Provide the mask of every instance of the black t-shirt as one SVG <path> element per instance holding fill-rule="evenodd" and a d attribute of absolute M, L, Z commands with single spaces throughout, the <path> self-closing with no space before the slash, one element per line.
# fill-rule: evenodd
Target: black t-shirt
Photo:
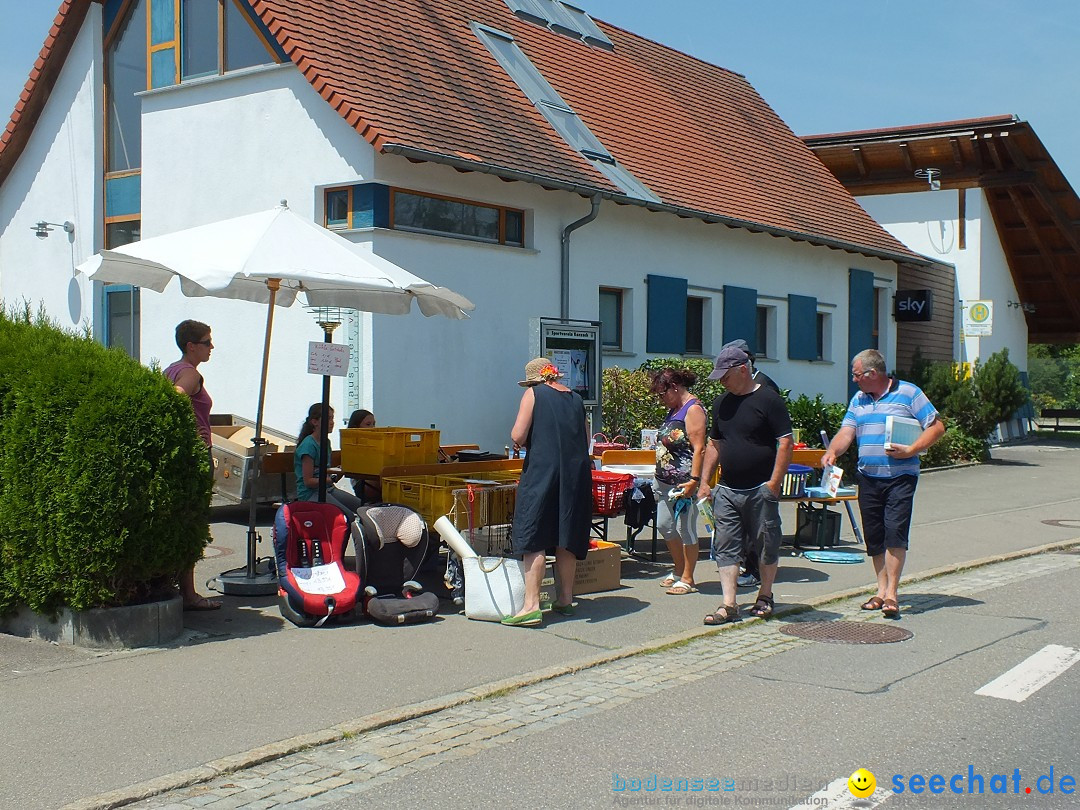
<path fill-rule="evenodd" d="M 734 489 L 751 489 L 762 485 L 771 478 L 775 464 L 778 439 L 792 433 L 791 421 L 783 399 L 774 391 L 763 384 L 753 392 L 740 396 L 728 392 L 716 398 L 713 405 L 713 414 L 710 438 L 718 441 L 721 472 L 720 483 Z"/>

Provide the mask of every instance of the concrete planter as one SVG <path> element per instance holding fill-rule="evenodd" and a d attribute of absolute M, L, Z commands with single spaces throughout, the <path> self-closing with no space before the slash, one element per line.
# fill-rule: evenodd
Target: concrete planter
<path fill-rule="evenodd" d="M 0 619 L 0 631 L 14 635 L 75 646 L 98 649 L 121 649 L 160 645 L 176 639 L 183 631 L 183 603 L 179 595 L 166 600 L 124 607 L 94 609 L 82 611 L 62 610 L 55 621 L 22 605 L 15 614 Z"/>

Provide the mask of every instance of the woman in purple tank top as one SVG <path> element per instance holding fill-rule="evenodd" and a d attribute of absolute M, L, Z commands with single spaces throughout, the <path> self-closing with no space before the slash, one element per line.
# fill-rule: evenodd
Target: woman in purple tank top
<path fill-rule="evenodd" d="M 200 435 L 209 450 L 212 446 L 209 418 L 213 400 L 205 389 L 203 378 L 197 371 L 198 364 L 209 360 L 213 347 L 210 326 L 194 320 L 185 320 L 176 327 L 176 342 L 183 356 L 165 369 L 164 374 L 175 386 L 177 391 L 187 396 L 191 401 Z M 194 586 L 194 566 L 180 573 L 180 584 L 185 610 L 215 610 L 221 607 L 220 601 L 210 599 L 199 594 Z"/>

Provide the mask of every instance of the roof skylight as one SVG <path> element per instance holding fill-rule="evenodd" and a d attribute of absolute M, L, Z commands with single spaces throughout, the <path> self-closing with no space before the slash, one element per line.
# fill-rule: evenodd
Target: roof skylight
<path fill-rule="evenodd" d="M 516 43 L 511 35 L 493 28 L 473 22 L 473 30 L 499 63 L 565 142 L 584 157 L 628 197 L 659 202 L 659 198 L 613 157 L 588 126 L 560 96 Z"/>
<path fill-rule="evenodd" d="M 592 45 L 610 50 L 614 48 L 613 43 L 607 38 L 588 14 L 580 8 L 562 0 L 504 0 L 515 15 L 530 22 L 549 28 L 554 32 Z"/>

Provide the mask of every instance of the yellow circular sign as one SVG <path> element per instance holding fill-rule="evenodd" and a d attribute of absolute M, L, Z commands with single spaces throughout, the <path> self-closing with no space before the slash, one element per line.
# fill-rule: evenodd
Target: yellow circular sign
<path fill-rule="evenodd" d="M 971 306 L 969 310 L 969 316 L 971 321 L 975 323 L 981 323 L 987 321 L 990 316 L 990 311 L 988 306 L 983 303 L 978 303 Z"/>

